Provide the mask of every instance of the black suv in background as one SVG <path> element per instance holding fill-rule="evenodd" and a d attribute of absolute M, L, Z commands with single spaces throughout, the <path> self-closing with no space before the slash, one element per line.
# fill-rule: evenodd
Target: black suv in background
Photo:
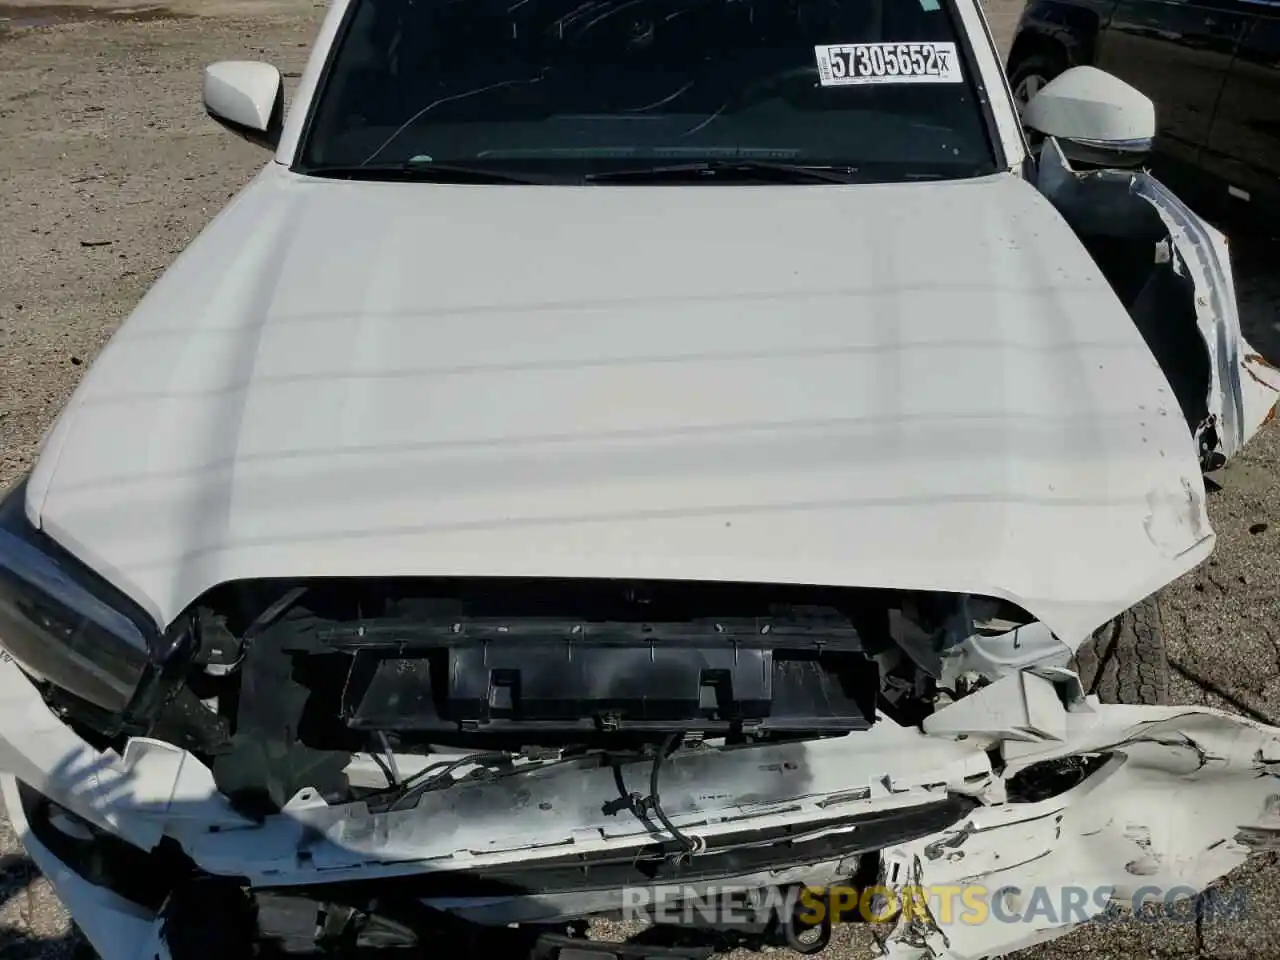
<path fill-rule="evenodd" d="M 1218 200 L 1266 217 L 1280 211 L 1280 0 L 1030 0 L 1020 18 L 1006 68 L 1019 103 L 1068 67 L 1088 63 L 1122 78 L 1155 101 L 1158 132 L 1154 165 L 1163 178 L 1208 189 L 1201 194 L 1216 206 Z"/>

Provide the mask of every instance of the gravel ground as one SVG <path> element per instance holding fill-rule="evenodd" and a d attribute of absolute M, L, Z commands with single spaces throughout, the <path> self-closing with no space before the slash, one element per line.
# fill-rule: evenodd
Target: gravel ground
<path fill-rule="evenodd" d="M 0 487 L 27 468 L 40 437 L 94 355 L 158 274 L 264 161 L 262 152 L 219 130 L 199 107 L 200 68 L 209 61 L 225 58 L 268 59 L 296 77 L 324 6 L 309 0 L 178 0 L 162 10 L 125 7 L 126 0 L 110 0 L 93 8 L 0 2 L 0 222 Z M 1165 612 L 1179 701 L 1208 703 L 1280 723 L 1280 511 L 1280 427 L 1279 423 L 1265 430 L 1241 459 L 1227 470 L 1209 505 L 1220 546 L 1208 564 L 1169 588 Z M 1280 958 L 1280 872 L 1269 854 L 1253 861 L 1225 881 L 1248 892 L 1248 918 L 1227 923 L 1158 922 L 1093 925 L 1022 957 Z M 77 941 L 61 907 L 0 819 L 0 959 L 69 957 Z M 1280 361 L 1280 277 L 1267 274 L 1280 252 L 1271 241 L 1236 239 L 1235 258 L 1245 324 L 1255 346 Z M 825 957 L 846 960 L 874 955 L 871 930 L 841 928 Z M 987 6 L 997 37 L 1006 43 L 1018 10 L 1017 0 L 993 0 Z"/>

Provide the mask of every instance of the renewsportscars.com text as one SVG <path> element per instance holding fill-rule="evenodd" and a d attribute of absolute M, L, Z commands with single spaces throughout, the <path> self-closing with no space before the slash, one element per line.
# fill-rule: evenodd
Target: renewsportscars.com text
<path fill-rule="evenodd" d="M 792 916 L 805 925 L 818 925 L 828 918 L 834 923 L 888 921 L 898 916 L 930 918 L 943 924 L 1026 923 L 1045 921 L 1052 923 L 1125 921 L 1152 922 L 1242 919 L 1246 914 L 1245 891 L 1212 889 L 1201 893 L 1189 887 L 1140 887 L 1131 898 L 1116 897 L 1112 887 L 1017 888 L 1009 885 L 994 888 L 971 884 L 903 886 L 771 888 L 748 890 L 738 888 L 635 887 L 625 890 L 623 912 L 627 920 L 647 920 L 660 924 L 702 926 L 764 925 L 777 916 Z"/>

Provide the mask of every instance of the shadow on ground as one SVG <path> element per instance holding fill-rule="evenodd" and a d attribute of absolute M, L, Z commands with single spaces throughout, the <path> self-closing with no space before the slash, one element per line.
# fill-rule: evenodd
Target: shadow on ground
<path fill-rule="evenodd" d="M 1243 236 L 1232 240 L 1231 249 L 1242 328 L 1245 338 L 1272 364 L 1280 366 L 1280 300 L 1280 273 L 1274 268 L 1280 261 L 1280 237 Z"/>
<path fill-rule="evenodd" d="M 0 960 L 83 960 L 87 960 L 89 947 L 75 930 L 55 939 L 34 936 L 11 927 L 0 927 Z M 0 857 L 0 910 L 13 901 L 28 896 L 33 884 L 39 876 L 39 870 L 27 856 L 11 854 Z"/>

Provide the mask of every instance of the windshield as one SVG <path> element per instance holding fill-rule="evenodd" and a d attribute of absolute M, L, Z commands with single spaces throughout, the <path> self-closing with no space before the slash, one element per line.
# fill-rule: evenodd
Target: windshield
<path fill-rule="evenodd" d="M 996 169 L 980 92 L 949 0 L 354 0 L 310 119 L 297 169 L 319 174 L 404 167 L 504 174 L 533 173 L 552 179 L 604 181 L 613 170 L 626 182 L 639 171 L 678 164 L 746 164 L 841 169 L 853 180 L 885 181 L 976 176 Z"/>

